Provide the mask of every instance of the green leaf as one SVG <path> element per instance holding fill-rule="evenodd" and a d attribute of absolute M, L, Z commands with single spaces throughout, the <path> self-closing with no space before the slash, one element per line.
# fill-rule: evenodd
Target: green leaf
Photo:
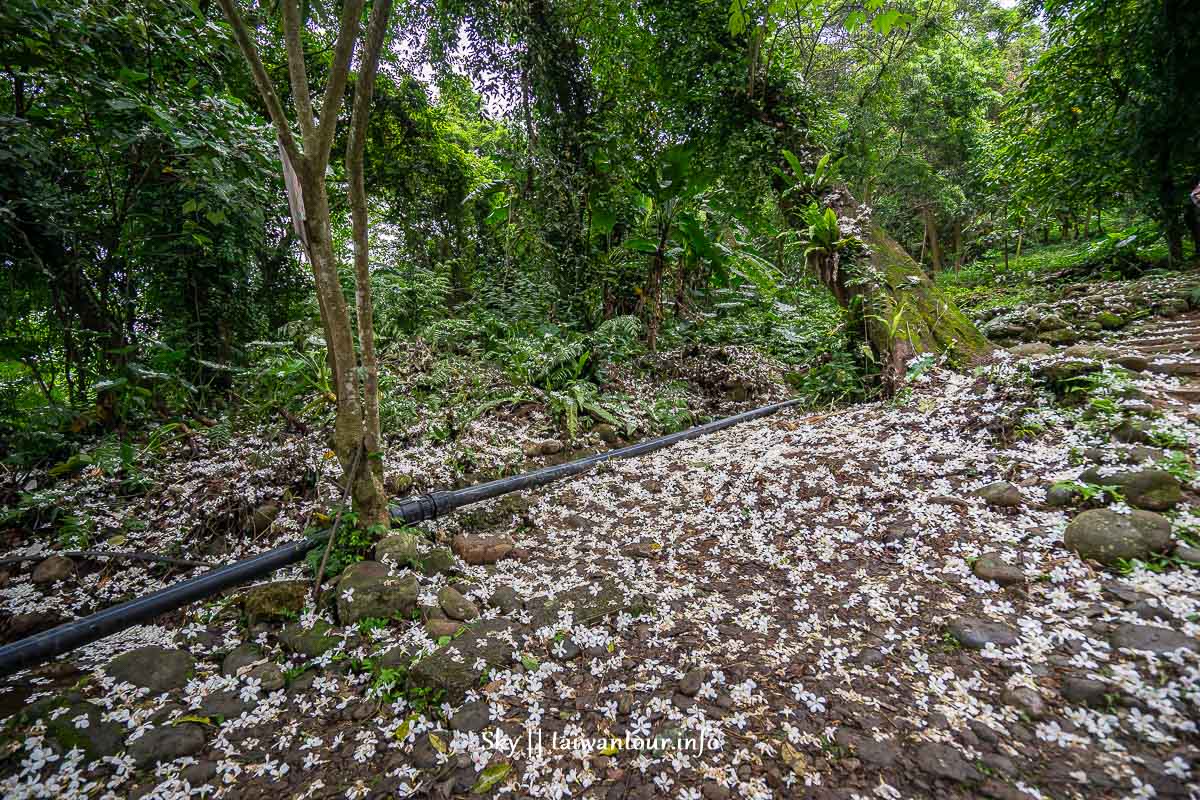
<path fill-rule="evenodd" d="M 626 239 L 621 245 L 627 249 L 647 253 L 655 253 L 658 249 L 657 243 L 648 239 L 635 237 L 635 238 Z"/>
<path fill-rule="evenodd" d="M 511 764 L 507 763 L 501 763 L 492 765 L 484 769 L 480 775 L 480 778 L 472 788 L 471 791 L 477 794 L 484 794 L 488 792 L 508 775 L 511 770 Z"/>
<path fill-rule="evenodd" d="M 530 671 L 536 671 L 540 665 L 537 659 L 531 655 L 527 654 L 523 654 L 520 659 L 523 666 Z"/>
<path fill-rule="evenodd" d="M 797 157 L 788 149 L 783 149 L 782 154 L 796 176 L 801 176 L 805 174 L 805 170 Z"/>
<path fill-rule="evenodd" d="M 731 35 L 736 36 L 741 34 L 746 30 L 749 21 L 745 9 L 743 0 L 731 0 L 729 8 L 729 21 L 728 28 Z"/>
<path fill-rule="evenodd" d="M 592 208 L 591 225 L 593 233 L 605 235 L 611 233 L 616 223 L 616 214 L 611 209 L 599 208 Z"/>
<path fill-rule="evenodd" d="M 849 32 L 854 32 L 864 24 L 867 19 L 863 11 L 854 11 L 846 16 L 843 24 L 845 29 Z"/>
<path fill-rule="evenodd" d="M 881 35 L 887 36 L 893 28 L 898 25 L 902 26 L 905 22 L 905 15 L 897 9 L 890 9 L 877 15 L 872 19 L 871 24 L 872 28 Z"/>

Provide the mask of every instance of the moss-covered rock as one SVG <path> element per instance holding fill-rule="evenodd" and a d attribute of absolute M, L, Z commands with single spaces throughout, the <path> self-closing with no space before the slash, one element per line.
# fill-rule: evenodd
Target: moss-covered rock
<path fill-rule="evenodd" d="M 1106 509 L 1096 509 L 1083 512 L 1073 519 L 1066 529 L 1063 543 L 1082 558 L 1096 561 L 1109 566 L 1115 566 L 1122 560 L 1137 559 L 1144 560 L 1153 554 L 1167 550 L 1171 542 L 1171 523 L 1165 518 L 1149 511 L 1137 511 L 1122 513 Z"/>
<path fill-rule="evenodd" d="M 409 616 L 416 609 L 419 586 L 415 575 L 410 572 L 399 578 L 390 577 L 386 566 L 378 562 L 364 561 L 348 566 L 337 586 L 337 601 L 338 617 L 342 624 L 350 625 L 367 618 L 391 618 L 395 616 Z"/>
<path fill-rule="evenodd" d="M 104 672 L 114 679 L 148 689 L 155 694 L 182 688 L 192 676 L 195 661 L 187 651 L 154 645 L 150 645 L 132 650 L 118 656 L 107 664 Z"/>
<path fill-rule="evenodd" d="M 66 752 L 76 747 L 82 750 L 92 759 L 116 755 L 124 748 L 125 727 L 117 722 L 103 722 L 102 715 L 104 709 L 90 702 L 61 702 L 55 701 L 39 708 L 38 712 L 57 712 L 64 709 L 61 713 L 45 713 L 43 717 L 48 737 L 54 741 Z"/>
<path fill-rule="evenodd" d="M 280 623 L 297 619 L 307 602 L 309 585 L 306 581 L 290 580 L 277 581 L 252 587 L 245 592 L 242 599 L 242 606 L 248 625 L 253 626 L 260 623 Z"/>
<path fill-rule="evenodd" d="M 297 623 L 286 626 L 279 634 L 278 638 L 282 646 L 290 652 L 310 658 L 317 658 L 336 647 L 340 641 L 338 637 L 331 635 L 332 626 L 323 621 L 318 621 L 310 628 L 305 628 Z"/>
<path fill-rule="evenodd" d="M 435 701 L 445 700 L 454 705 L 461 703 L 467 691 L 478 688 L 487 672 L 492 669 L 506 669 L 512 667 L 515 648 L 513 643 L 520 628 L 516 623 L 501 619 L 491 619 L 468 626 L 465 633 L 422 659 L 410 669 L 408 676 L 409 692 L 419 691 Z"/>
<path fill-rule="evenodd" d="M 403 567 L 411 566 L 420 563 L 420 538 L 411 533 L 400 531 L 392 534 L 380 540 L 375 546 L 375 556 L 378 561 L 397 565 Z"/>

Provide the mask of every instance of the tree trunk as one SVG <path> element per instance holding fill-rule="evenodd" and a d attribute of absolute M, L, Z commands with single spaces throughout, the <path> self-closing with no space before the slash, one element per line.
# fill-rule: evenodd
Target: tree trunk
<path fill-rule="evenodd" d="M 954 268 L 957 272 L 961 267 L 963 262 L 962 222 L 960 219 L 956 219 L 953 224 L 952 231 L 952 244 L 954 251 Z"/>
<path fill-rule="evenodd" d="M 902 247 L 878 227 L 872 227 L 866 240 L 871 265 L 876 273 L 882 276 L 882 283 L 866 287 L 863 299 L 866 332 L 870 344 L 881 364 L 884 388 L 890 392 L 897 391 L 904 379 L 907 362 L 912 356 L 923 353 L 947 353 L 960 364 L 973 364 L 989 354 L 993 346 L 933 283 L 921 268 Z"/>
<path fill-rule="evenodd" d="M 1184 216 L 1186 225 L 1190 233 L 1193 247 L 1193 258 L 1200 258 L 1200 213 L 1194 203 L 1188 202 L 1186 206 Z"/>
<path fill-rule="evenodd" d="M 295 137 L 271 79 L 261 61 L 254 40 L 232 0 L 219 0 L 276 130 L 287 176 L 288 163 L 295 172 L 302 195 L 296 199 L 288 186 L 294 222 L 302 233 L 313 272 L 318 302 L 332 370 L 336 400 L 334 450 L 350 488 L 360 527 L 387 526 L 390 520 L 381 478 L 377 369 L 373 337 L 366 222 L 366 203 L 362 172 L 362 149 L 374 79 L 392 0 L 377 0 L 372 7 L 365 45 L 360 59 L 347 155 L 355 251 L 356 301 L 365 386 L 359 386 L 358 355 L 347 302 L 341 288 L 332 238 L 326 176 L 335 129 L 359 35 L 363 0 L 346 0 L 342 5 L 337 37 L 330 63 L 320 117 L 314 120 L 301 37 L 302 22 L 297 0 L 282 0 L 289 77 L 304 150 Z"/>
<path fill-rule="evenodd" d="M 932 271 L 935 275 L 942 270 L 942 253 L 936 225 L 936 221 L 932 212 L 927 206 L 923 212 L 926 235 L 929 245 L 929 251 Z"/>
<path fill-rule="evenodd" d="M 304 179 L 305 223 L 317 292 L 326 315 L 327 348 L 335 355 L 333 377 L 336 400 L 334 451 L 351 487 L 351 497 L 361 525 L 367 527 L 388 522 L 387 503 L 381 480 L 373 471 L 369 462 L 380 455 L 377 432 L 371 438 L 374 448 L 368 443 L 367 413 L 364 402 L 360 397 L 357 357 L 348 306 L 338 278 L 337 262 L 333 252 L 329 209 L 325 188 L 325 177 L 322 171 L 317 177 L 306 174 Z M 360 447 L 366 452 L 359 456 Z"/>

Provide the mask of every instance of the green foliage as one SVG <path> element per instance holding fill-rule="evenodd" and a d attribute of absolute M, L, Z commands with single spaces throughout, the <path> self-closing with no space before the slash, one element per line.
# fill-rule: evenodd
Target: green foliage
<path fill-rule="evenodd" d="M 329 549 L 329 553 L 322 578 L 327 580 L 341 574 L 349 565 L 366 559 L 383 533 L 358 527 L 354 513 L 346 509 L 342 514 L 341 520 L 333 546 Z M 305 560 L 309 573 L 315 576 L 320 566 L 325 547 L 317 547 L 307 553 Z"/>
<path fill-rule="evenodd" d="M 0 111 L 6 136 L 0 137 L 0 249 L 10 255 L 7 289 L 0 304 L 0 344 L 52 401 L 64 401 L 79 407 L 98 401 L 104 424 L 124 421 L 150 403 L 190 403 L 194 390 L 212 377 L 192 358 L 226 358 L 235 339 L 260 331 L 287 312 L 299 282 L 280 220 L 280 189 L 272 167 L 274 144 L 241 98 L 249 87 L 230 66 L 231 51 L 221 25 L 185 4 L 151 2 L 132 10 L 120 3 L 39 3 L 17 0 L 0 10 L 0 60 L 8 66 L 0 82 Z"/>

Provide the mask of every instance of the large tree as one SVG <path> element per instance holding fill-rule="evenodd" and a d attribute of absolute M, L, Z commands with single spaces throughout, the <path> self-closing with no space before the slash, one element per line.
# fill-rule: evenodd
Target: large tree
<path fill-rule="evenodd" d="M 1200 5 L 1192 0 L 1043 0 L 1048 45 L 1029 70 L 1027 81 L 1011 110 L 1011 130 L 1006 165 L 1030 195 L 1059 199 L 1061 187 L 1069 187 L 1077 208 L 1114 200 L 1114 190 L 1126 192 L 1163 228 L 1173 261 L 1182 259 L 1184 231 L 1200 246 L 1200 222 L 1187 195 L 1200 179 L 1200 82 L 1196 75 L 1200 59 Z"/>
<path fill-rule="evenodd" d="M 257 45 L 233 0 L 219 0 L 278 135 L 291 206 L 313 272 L 319 309 L 334 379 L 337 406 L 333 447 L 345 474 L 361 526 L 387 526 L 390 517 L 382 481 L 382 445 L 379 410 L 378 368 L 374 341 L 363 156 L 374 83 L 391 11 L 391 0 L 374 0 L 363 37 L 364 0 L 347 0 L 343 3 L 320 109 L 313 108 L 304 45 L 308 33 L 297 0 L 282 0 L 282 13 L 290 87 L 299 135 L 295 132 L 270 77 L 259 56 Z M 355 80 L 345 164 L 352 224 L 356 294 L 357 346 L 349 308 L 341 287 L 332 231 L 327 175 L 337 125 L 360 36 L 363 40 Z"/>

